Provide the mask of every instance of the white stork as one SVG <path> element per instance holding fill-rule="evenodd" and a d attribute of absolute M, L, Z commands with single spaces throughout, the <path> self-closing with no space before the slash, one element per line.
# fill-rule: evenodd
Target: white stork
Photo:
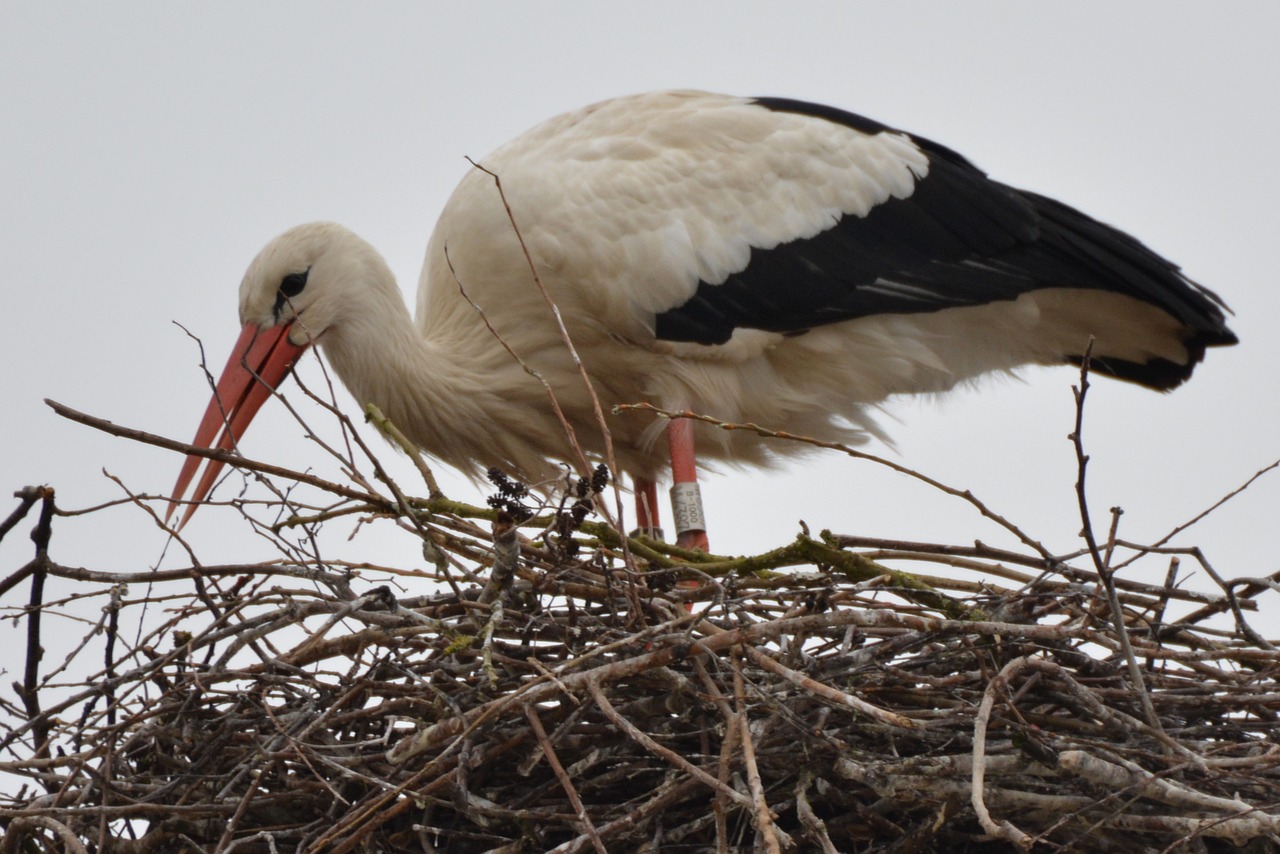
<path fill-rule="evenodd" d="M 893 394 L 942 391 L 975 376 L 1028 364 L 1079 363 L 1092 339 L 1092 370 L 1164 391 L 1186 380 L 1208 347 L 1234 344 L 1222 301 L 1134 238 L 1057 201 L 996 182 L 945 146 L 836 108 L 793 100 L 672 91 L 617 98 L 553 118 L 504 145 L 480 163 L 500 180 L 520 235 L 604 406 L 641 401 L 848 443 L 876 432 L 866 409 Z M 473 476 L 493 465 L 530 482 L 548 478 L 568 456 L 566 437 L 543 388 L 512 356 L 508 348 L 547 381 L 585 450 L 603 459 L 604 447 L 591 399 L 531 272 L 492 176 L 473 168 L 452 193 L 427 248 L 414 323 L 388 266 L 372 246 L 340 225 L 314 222 L 291 229 L 267 244 L 248 268 L 240 289 L 241 332 L 194 443 L 230 448 L 303 349 L 315 342 L 359 403 L 375 403 L 407 436 L 436 458 Z M 679 496 L 687 496 L 694 473 L 693 433 L 701 458 L 762 466 L 791 448 L 677 419 L 666 427 Z M 618 466 L 636 480 L 641 525 L 656 525 L 654 481 L 663 473 L 662 423 L 629 414 L 608 420 Z M 676 508 L 681 544 L 707 547 L 699 514 Z M 191 511 L 208 494 L 220 465 L 212 462 L 192 495 Z M 200 461 L 191 457 L 173 492 L 179 502 Z"/>

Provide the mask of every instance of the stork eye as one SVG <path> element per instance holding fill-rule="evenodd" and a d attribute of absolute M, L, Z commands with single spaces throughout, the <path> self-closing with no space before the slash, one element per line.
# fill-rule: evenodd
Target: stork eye
<path fill-rule="evenodd" d="M 282 295 L 286 298 L 291 298 L 297 296 L 304 288 L 307 282 L 307 278 L 309 273 L 309 270 L 299 273 L 292 273 L 283 277 L 279 290 Z"/>
<path fill-rule="evenodd" d="M 309 272 L 309 269 L 299 273 L 292 273 L 284 276 L 279 287 L 273 309 L 273 314 L 278 320 L 284 307 L 286 300 L 290 299 L 299 295 L 306 285 Z"/>

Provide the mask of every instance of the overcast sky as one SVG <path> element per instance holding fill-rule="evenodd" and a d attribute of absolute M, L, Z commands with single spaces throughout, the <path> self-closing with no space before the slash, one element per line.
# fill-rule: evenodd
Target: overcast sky
<path fill-rule="evenodd" d="M 104 468 L 138 492 L 167 492 L 181 463 L 173 454 L 100 434 L 57 417 L 40 402 L 46 396 L 111 420 L 184 440 L 193 433 L 208 396 L 195 347 L 174 320 L 201 337 L 218 368 L 237 333 L 236 290 L 244 268 L 265 241 L 294 224 L 317 219 L 340 220 L 380 248 L 410 296 L 434 218 L 467 163 L 546 117 L 610 96 L 660 88 L 687 87 L 824 101 L 927 136 L 962 152 L 1000 181 L 1052 195 L 1133 233 L 1228 300 L 1241 346 L 1211 352 L 1188 386 L 1166 396 L 1100 379 L 1094 386 L 1086 426 L 1094 512 L 1124 506 L 1123 537 L 1150 541 L 1193 515 L 1280 455 L 1277 433 L 1280 291 L 1274 280 L 1280 136 L 1280 6 L 1273 2 L 692 3 L 440 4 L 230 3 L 4 4 L 0 22 L 0 89 L 5 97 L 0 145 L 1 356 L 0 488 L 52 483 L 62 508 L 86 507 L 121 495 Z M 1078 547 L 1071 428 L 1073 370 L 1038 369 L 938 399 L 899 401 L 885 420 L 897 449 L 870 448 L 976 494 L 1058 552 Z M 866 463 L 828 456 L 767 475 L 731 471 L 704 484 L 714 549 L 737 554 L 784 544 L 804 518 L 814 530 L 951 542 L 1006 541 L 968 507 Z M 1179 540 L 1203 546 L 1223 576 L 1258 575 L 1278 569 L 1271 528 L 1280 509 L 1280 475 L 1273 475 Z M 138 570 L 155 564 L 165 543 L 161 532 L 138 509 L 126 507 L 57 522 L 53 558 L 98 569 Z M 205 510 L 187 530 L 208 563 L 273 558 L 230 512 Z M 244 446 L 254 456 L 302 469 L 320 456 L 278 407 L 268 406 Z M 382 527 L 347 545 L 334 529 L 332 550 L 412 564 L 419 559 L 410 538 Z M 0 575 L 29 559 L 30 542 L 16 533 L 0 545 Z M 486 490 L 450 478 L 450 495 L 481 504 Z M 1137 570 L 1151 581 L 1163 575 L 1163 563 L 1149 562 Z M 303 374 L 319 383 L 319 365 L 310 360 Z M 404 482 L 414 478 L 389 449 Z"/>

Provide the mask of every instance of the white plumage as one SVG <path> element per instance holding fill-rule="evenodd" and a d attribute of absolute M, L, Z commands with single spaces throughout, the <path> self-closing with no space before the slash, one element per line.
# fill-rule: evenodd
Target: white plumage
<path fill-rule="evenodd" d="M 999 185 L 945 147 L 839 110 L 794 101 L 730 97 L 698 92 L 661 92 L 611 100 L 548 120 L 479 161 L 499 177 L 521 235 L 605 406 L 640 401 L 852 442 L 874 429 L 865 409 L 896 393 L 940 391 L 989 371 L 1077 360 L 1094 336 L 1094 361 L 1100 371 L 1164 390 L 1184 380 L 1208 346 L 1234 343 L 1218 299 L 1131 238 L 1053 201 Z M 449 199 L 427 249 L 414 323 L 386 264 L 371 246 L 339 225 L 315 223 L 294 228 L 269 243 L 249 267 L 241 287 L 242 348 L 257 336 L 288 336 L 269 371 L 262 353 L 252 365 L 269 384 L 281 381 L 299 347 L 315 341 L 358 401 L 376 403 L 409 437 L 433 455 L 471 475 L 495 465 L 530 481 L 547 477 L 572 456 L 541 385 L 516 363 L 483 321 L 551 385 L 585 449 L 603 451 L 590 400 L 534 280 L 491 175 L 472 169 Z M 630 414 L 609 420 L 619 466 L 636 478 L 653 480 L 665 469 L 659 423 Z M 698 433 L 700 457 L 756 464 L 791 449 L 738 433 L 708 430 Z M 213 405 L 197 442 L 210 444 L 223 420 Z M 237 399 L 248 392 L 244 380 L 219 392 Z M 253 415 L 249 412 L 228 422 L 237 435 Z"/>

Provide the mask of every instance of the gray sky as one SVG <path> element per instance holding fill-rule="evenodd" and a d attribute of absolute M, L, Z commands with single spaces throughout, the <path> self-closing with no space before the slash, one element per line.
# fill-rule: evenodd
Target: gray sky
<path fill-rule="evenodd" d="M 1086 428 L 1094 512 L 1124 506 L 1123 537 L 1149 541 L 1184 521 L 1280 455 L 1277 431 L 1280 299 L 1269 268 L 1276 243 L 1280 80 L 1280 7 L 1273 2 L 1204 3 L 674 3 L 559 3 L 515 4 L 5 4 L 0 23 L 0 74 L 5 130 L 0 135 L 0 228 L 5 302 L 0 314 L 5 416 L 0 423 L 0 488 L 53 483 L 65 509 L 120 497 L 104 468 L 141 493 L 169 490 L 181 460 L 62 420 L 40 403 L 45 396 L 109 419 L 177 438 L 190 439 L 208 397 L 195 346 L 172 320 L 201 336 L 217 369 L 237 334 L 236 290 L 245 266 L 268 238 L 299 222 L 333 218 L 379 246 L 411 295 L 433 220 L 467 163 L 552 114 L 614 95 L 675 86 L 828 102 L 935 139 L 964 153 L 998 180 L 1055 196 L 1138 236 L 1229 301 L 1241 346 L 1212 353 L 1188 386 L 1166 397 L 1103 379 L 1094 384 Z M 1071 428 L 1073 370 L 1035 370 L 936 399 L 897 402 L 886 420 L 897 450 L 869 447 L 979 496 L 1058 552 L 1078 547 Z M 769 475 L 729 472 L 704 482 L 714 548 L 744 553 L 784 544 L 803 517 L 815 530 L 926 540 L 1008 542 L 968 507 L 866 463 L 828 456 Z M 1280 475 L 1272 475 L 1179 541 L 1202 545 L 1223 576 L 1256 575 L 1278 569 L 1269 528 L 1280 510 Z M 98 569 L 136 570 L 156 563 L 164 538 L 142 512 L 127 507 L 57 522 L 53 558 Z M 187 530 L 205 563 L 274 557 L 231 513 L 204 510 Z M 269 406 L 247 436 L 247 453 L 297 468 L 322 461 L 279 407 Z M 413 540 L 385 526 L 346 544 L 345 529 L 331 532 L 332 552 L 416 564 Z M 0 573 L 28 560 L 30 542 L 14 533 L 0 547 Z M 481 503 L 485 490 L 449 479 L 451 496 Z M 403 482 L 415 482 L 405 462 L 387 450 Z M 1149 561 L 1136 571 L 1155 580 L 1164 564 Z M 303 374 L 319 384 L 319 367 L 309 360 Z"/>

